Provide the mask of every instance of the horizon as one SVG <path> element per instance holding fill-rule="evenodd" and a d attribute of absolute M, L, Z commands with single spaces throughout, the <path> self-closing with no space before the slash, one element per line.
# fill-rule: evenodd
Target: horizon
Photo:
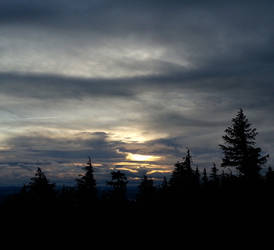
<path fill-rule="evenodd" d="M 114 169 L 123 171 L 132 183 L 136 182 L 146 174 L 158 181 L 172 173 L 175 163 L 185 157 L 186 147 L 191 150 L 194 165 L 200 168 L 211 168 L 214 161 L 219 166 L 222 159 L 222 153 L 218 146 L 227 127 L 241 107 L 252 124 L 258 130 L 257 145 L 270 156 L 266 167 L 273 166 L 274 144 L 274 70 L 274 2 L 269 0 L 255 1 L 179 1 L 131 1 L 87 0 L 73 1 L 51 0 L 44 2 L 24 0 L 0 1 L 0 23 L 1 27 L 0 46 L 0 143 L 0 186 L 21 186 L 32 177 L 37 167 L 41 167 L 49 179 L 58 185 L 73 184 L 90 156 L 95 169 L 96 180 L 100 186 L 110 178 L 110 172 Z"/>

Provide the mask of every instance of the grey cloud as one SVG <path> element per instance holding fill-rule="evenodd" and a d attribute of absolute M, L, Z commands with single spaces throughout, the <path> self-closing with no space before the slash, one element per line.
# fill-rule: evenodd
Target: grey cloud
<path fill-rule="evenodd" d="M 81 98 L 85 96 L 131 96 L 132 94 L 130 89 L 126 89 L 122 87 L 118 80 L 114 80 L 110 82 L 108 80 L 96 79 L 72 78 L 65 77 L 54 75 L 34 75 L 24 74 L 8 73 L 0 74 L 1 92 L 13 96 L 21 96 L 37 98 L 56 99 L 64 97 L 67 98 Z"/>
<path fill-rule="evenodd" d="M 153 164 L 166 164 L 172 162 L 171 167 L 176 157 L 171 151 L 165 152 L 165 144 L 171 144 L 166 141 L 157 142 L 152 141 L 147 144 L 142 144 L 126 143 L 119 141 L 111 141 L 106 133 L 102 132 L 94 133 L 82 133 L 73 138 L 68 139 L 62 138 L 53 138 L 48 135 L 33 134 L 17 136 L 9 139 L 8 143 L 11 149 L 7 150 L 1 150 L 1 156 L 6 157 L 0 163 L 0 180 L 4 183 L 5 174 L 10 173 L 22 173 L 21 180 L 18 176 L 17 184 L 31 176 L 36 167 L 42 167 L 51 178 L 59 183 L 69 181 L 71 185 L 74 180 L 81 172 L 81 167 L 76 164 L 84 163 L 88 156 L 92 156 L 93 161 L 102 165 L 96 168 L 95 173 L 100 185 L 105 183 L 110 172 L 110 168 L 116 166 L 112 163 L 126 161 L 125 157 L 127 152 L 136 153 L 142 152 L 133 149 L 143 147 L 150 148 L 150 153 L 156 154 L 163 156 L 169 154 L 170 159 L 166 161 Z M 125 170 L 132 167 L 130 165 L 121 171 L 127 171 L 128 177 L 142 177 L 144 173 L 149 172 L 151 168 L 141 167 L 136 168 L 142 162 L 135 162 L 136 166 L 134 169 L 138 171 L 135 174 Z M 121 153 L 117 153 L 118 149 Z M 122 167 L 117 165 L 117 168 Z M 153 151 L 154 146 L 155 150 Z"/>
<path fill-rule="evenodd" d="M 273 73 L 264 69 L 263 72 L 259 70 L 253 71 L 251 67 L 250 72 L 241 71 L 237 76 L 237 72 L 225 69 L 217 69 L 212 66 L 212 68 L 193 70 L 186 70 L 182 68 L 182 72 L 173 72 L 160 75 L 155 75 L 135 77 L 126 77 L 115 79 L 85 78 L 73 77 L 67 77 L 55 75 L 47 75 L 8 73 L 4 73 L 0 74 L 1 92 L 13 96 L 23 96 L 27 97 L 52 99 L 63 98 L 81 98 L 86 96 L 109 97 L 113 96 L 128 97 L 133 96 L 143 91 L 150 90 L 155 90 L 157 93 L 157 86 L 164 91 L 169 90 L 190 90 L 198 92 L 212 93 L 216 92 L 233 93 L 245 92 L 247 94 L 262 94 L 269 96 L 273 88 Z"/>
<path fill-rule="evenodd" d="M 26 23 L 30 23 L 36 21 L 40 21 L 45 18 L 49 18 L 54 15 L 54 8 L 51 6 L 42 2 L 39 2 L 31 0 L 25 0 L 21 1 L 19 0 L 9 1 L 3 0 L 0 4 L 0 22 L 1 24 L 10 23 L 20 23 L 18 24 Z"/>
<path fill-rule="evenodd" d="M 204 164 L 211 159 L 217 160 L 220 156 L 217 147 L 224 129 L 228 125 L 231 118 L 240 107 L 244 108 L 254 125 L 259 128 L 259 142 L 269 153 L 273 153 L 272 130 L 274 119 L 271 115 L 274 107 L 274 76 L 273 72 L 274 60 L 273 1 L 156 1 L 106 1 L 37 1 L 0 1 L 0 23 L 3 29 L 0 41 L 0 49 L 3 60 L 0 76 L 0 95 L 1 124 L 4 134 L 11 137 L 5 141 L 14 151 L 1 151 L 10 167 L 14 167 L 31 165 L 38 158 L 45 159 L 48 166 L 61 175 L 61 170 L 54 167 L 54 163 L 60 165 L 69 163 L 63 159 L 80 160 L 92 152 L 104 163 L 101 169 L 102 177 L 111 162 L 124 159 L 116 151 L 159 155 L 174 159 L 183 154 L 186 146 L 191 147 L 198 162 Z M 56 139 L 38 134 L 34 137 L 17 132 L 16 137 L 9 130 L 23 127 L 28 126 L 35 130 L 52 127 L 61 130 L 65 128 L 103 130 L 125 126 L 129 131 L 134 127 L 149 133 L 162 132 L 166 137 L 143 143 L 126 143 L 119 141 L 113 141 L 105 134 L 86 135 L 88 139 Z M 73 69 L 77 66 L 78 60 L 87 63 L 105 63 L 104 71 L 108 71 L 115 67 L 111 77 L 104 77 L 81 76 L 80 71 L 73 74 Z M 135 49 L 142 51 L 160 51 L 160 56 L 136 54 L 131 57 L 126 54 Z M 56 115 L 61 117 L 59 121 L 23 120 L 27 117 L 50 117 Z M 77 60 L 68 70 L 71 76 L 65 76 L 61 66 L 68 66 L 67 60 Z M 89 54 L 88 47 L 95 51 L 102 49 L 100 53 L 82 57 L 85 53 Z M 81 119 L 78 114 L 82 109 L 87 110 L 92 110 Z M 120 69 L 127 73 L 117 78 Z M 49 66 L 48 58 L 56 63 Z M 42 50 L 41 57 L 31 57 L 39 54 Z M 24 63 L 30 65 L 24 69 Z M 115 113 L 115 108 L 121 112 Z"/>
<path fill-rule="evenodd" d="M 77 138 L 59 138 L 53 138 L 49 135 L 41 135 L 38 133 L 34 133 L 31 135 L 23 135 L 11 138 L 8 140 L 8 144 L 12 149 L 7 152 L 10 153 L 17 151 L 26 154 L 30 154 L 31 157 L 34 156 L 38 159 L 46 159 L 50 158 L 64 160 L 62 159 L 78 160 L 86 158 L 90 155 L 96 155 L 96 160 L 102 160 L 109 159 L 110 161 L 121 160 L 124 158 L 115 151 L 120 142 L 107 142 L 107 136 L 104 132 L 96 133 L 89 133 L 79 134 Z"/>

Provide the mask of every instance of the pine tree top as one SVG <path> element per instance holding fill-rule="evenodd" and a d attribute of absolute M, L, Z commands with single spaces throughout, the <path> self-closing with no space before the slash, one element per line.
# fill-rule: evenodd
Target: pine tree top
<path fill-rule="evenodd" d="M 225 135 L 223 136 L 224 144 L 219 145 L 222 150 L 224 154 L 223 161 L 221 165 L 223 167 L 236 167 L 240 172 L 242 174 L 246 176 L 258 176 L 260 170 L 262 165 L 266 163 L 268 156 L 261 156 L 261 148 L 256 147 L 256 140 L 257 132 L 256 128 L 252 128 L 251 124 L 244 113 L 242 109 L 240 109 L 235 118 L 232 119 L 232 124 L 225 131 Z"/>

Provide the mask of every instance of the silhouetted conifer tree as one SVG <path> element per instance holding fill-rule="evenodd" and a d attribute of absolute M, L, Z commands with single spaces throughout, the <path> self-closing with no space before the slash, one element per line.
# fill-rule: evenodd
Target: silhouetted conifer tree
<path fill-rule="evenodd" d="M 93 200 L 95 200 L 97 196 L 96 181 L 94 177 L 94 171 L 93 167 L 90 156 L 86 166 L 83 169 L 86 171 L 84 175 L 81 175 L 81 178 L 77 179 L 76 178 L 77 184 L 77 189 L 79 196 L 80 200 L 87 202 Z"/>
<path fill-rule="evenodd" d="M 79 198 L 79 192 L 77 192 L 78 190 L 73 187 L 69 187 L 63 186 L 59 193 L 58 200 L 60 208 L 63 210 L 69 211 L 70 209 L 74 209 L 78 206 Z"/>
<path fill-rule="evenodd" d="M 161 182 L 160 188 L 164 191 L 166 191 L 168 188 L 168 182 L 166 177 L 164 176 L 162 183 Z"/>
<path fill-rule="evenodd" d="M 208 178 L 206 169 L 204 168 L 203 172 L 202 181 L 202 182 L 205 187 L 208 183 Z"/>
<path fill-rule="evenodd" d="M 194 187 L 196 183 L 196 179 L 195 172 L 192 168 L 192 158 L 188 149 L 187 153 L 182 162 L 178 162 L 175 164 L 175 168 L 173 172 L 169 182 L 171 190 L 178 192 L 187 191 L 193 191 L 193 187 Z"/>
<path fill-rule="evenodd" d="M 112 200 L 117 201 L 124 201 L 126 200 L 127 184 L 128 183 L 127 178 L 124 173 L 123 173 L 119 171 L 112 171 L 111 174 L 111 181 L 109 181 L 106 183 L 112 187 L 111 198 Z"/>
<path fill-rule="evenodd" d="M 28 186 L 25 184 L 24 184 L 20 191 L 20 195 L 25 196 L 27 194 L 28 190 Z"/>
<path fill-rule="evenodd" d="M 220 179 L 222 186 L 223 186 L 226 180 L 227 176 L 224 170 L 223 169 L 221 176 L 220 174 Z"/>
<path fill-rule="evenodd" d="M 240 172 L 243 175 L 249 179 L 257 178 L 262 165 L 266 163 L 268 155 L 262 156 L 261 153 L 261 148 L 257 147 L 255 141 L 257 133 L 255 128 L 251 128 L 251 125 L 245 115 L 241 108 L 236 117 L 232 119 L 232 125 L 225 130 L 225 134 L 223 138 L 225 144 L 220 146 L 223 151 L 224 155 L 223 161 L 221 167 L 236 167 Z"/>
<path fill-rule="evenodd" d="M 269 167 L 267 172 L 266 175 L 266 183 L 270 186 L 274 187 L 274 172 L 272 168 L 270 167 Z"/>
<path fill-rule="evenodd" d="M 156 193 L 156 189 L 154 186 L 153 179 L 149 178 L 145 175 L 144 176 L 138 188 L 137 201 L 142 203 L 146 203 L 147 204 L 152 203 L 155 198 Z"/>
<path fill-rule="evenodd" d="M 219 183 L 219 177 L 218 172 L 219 170 L 217 168 L 215 163 L 214 163 L 212 168 L 211 170 L 210 179 L 211 177 L 211 182 L 216 185 L 220 184 Z"/>
<path fill-rule="evenodd" d="M 196 167 L 196 169 L 194 173 L 195 185 L 197 185 L 197 188 L 200 184 L 200 176 L 201 178 L 200 172 L 198 167 Z"/>
<path fill-rule="evenodd" d="M 24 195 L 28 194 L 29 198 L 32 202 L 39 203 L 41 203 L 49 205 L 55 199 L 56 195 L 55 184 L 51 184 L 45 175 L 40 168 L 37 168 L 37 170 L 34 177 L 31 178 L 31 182 L 27 185 L 24 185 L 22 192 Z"/>
<path fill-rule="evenodd" d="M 166 176 L 165 177 L 164 175 L 163 180 L 159 187 L 157 191 L 158 191 L 158 199 L 160 199 L 160 201 L 165 202 L 166 202 L 167 197 L 168 199 L 169 186 Z"/>

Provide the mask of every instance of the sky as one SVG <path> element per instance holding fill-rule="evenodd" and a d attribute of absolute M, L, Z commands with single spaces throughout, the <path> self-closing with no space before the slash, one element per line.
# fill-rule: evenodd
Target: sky
<path fill-rule="evenodd" d="M 214 162 L 220 165 L 222 154 L 219 148 L 224 131 L 240 108 L 243 108 L 250 121 L 258 130 L 257 143 L 264 151 L 274 156 L 274 14 L 274 1 L 260 0 L 215 1 L 189 0 L 137 0 L 128 1 L 114 0 L 50 0 L 46 1 L 28 0 L 0 0 L 0 186 L 21 185 L 28 182 L 37 167 L 41 167 L 50 179 L 58 184 L 73 184 L 90 156 L 93 160 L 97 182 L 102 185 L 110 178 L 110 172 L 116 169 L 126 173 L 131 183 L 136 183 L 145 174 L 157 180 L 169 175 L 175 163 L 184 157 L 187 147 L 191 150 L 194 166 L 210 168 Z M 270 158 L 268 164 L 273 166 L 274 160 Z"/>

